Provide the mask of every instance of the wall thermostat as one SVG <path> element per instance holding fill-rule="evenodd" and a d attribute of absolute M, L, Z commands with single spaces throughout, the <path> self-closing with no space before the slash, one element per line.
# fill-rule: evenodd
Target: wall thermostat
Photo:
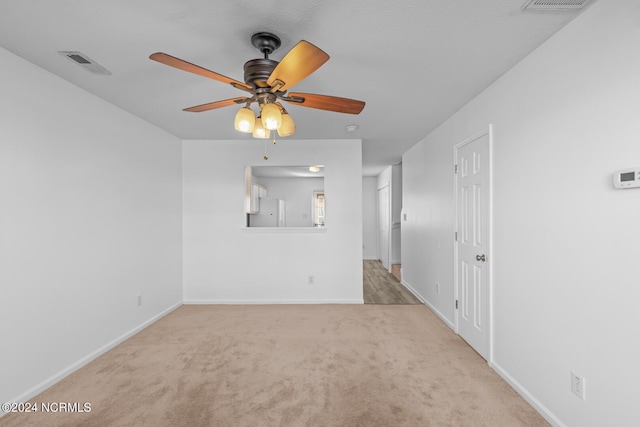
<path fill-rule="evenodd" d="M 613 180 L 613 184 L 615 188 L 623 189 L 640 187 L 640 167 L 636 168 L 620 170 L 614 173 Z"/>

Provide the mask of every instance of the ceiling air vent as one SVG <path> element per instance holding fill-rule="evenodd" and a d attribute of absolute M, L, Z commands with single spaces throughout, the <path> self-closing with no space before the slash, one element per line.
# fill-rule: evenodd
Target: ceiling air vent
<path fill-rule="evenodd" d="M 90 72 L 95 74 L 106 75 L 111 75 L 112 73 L 82 53 L 75 51 L 59 51 L 58 53 L 66 57 L 70 60 L 80 65 L 85 69 Z"/>
<path fill-rule="evenodd" d="M 529 0 L 523 5 L 522 9 L 529 10 L 561 10 L 582 9 L 590 0 Z"/>

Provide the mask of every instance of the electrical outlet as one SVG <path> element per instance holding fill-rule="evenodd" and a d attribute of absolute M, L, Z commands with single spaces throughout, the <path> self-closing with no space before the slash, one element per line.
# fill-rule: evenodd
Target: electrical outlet
<path fill-rule="evenodd" d="M 571 391 L 581 399 L 585 401 L 585 379 L 581 376 L 572 371 L 571 374 Z"/>
<path fill-rule="evenodd" d="M 142 294 L 139 294 L 137 298 L 137 305 L 139 308 L 142 304 Z"/>
<path fill-rule="evenodd" d="M 315 284 L 315 276 L 313 275 L 309 275 L 308 278 L 308 284 L 313 285 L 311 284 Z"/>

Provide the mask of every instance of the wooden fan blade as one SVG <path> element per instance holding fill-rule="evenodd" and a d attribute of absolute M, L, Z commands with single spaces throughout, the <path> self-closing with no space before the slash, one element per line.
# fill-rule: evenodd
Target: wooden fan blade
<path fill-rule="evenodd" d="M 268 85 L 273 86 L 279 81 L 284 84 L 276 89 L 280 91 L 285 91 L 290 87 L 301 81 L 315 71 L 329 59 L 329 55 L 314 45 L 303 40 L 298 43 L 289 51 L 272 72 L 267 81 Z"/>
<path fill-rule="evenodd" d="M 284 99 L 288 102 L 301 105 L 307 107 L 336 112 L 352 114 L 359 114 L 363 109 L 366 102 L 350 99 L 324 95 L 300 93 L 290 93 L 287 98 L 294 98 L 292 99 Z"/>
<path fill-rule="evenodd" d="M 194 112 L 201 112 L 210 110 L 224 107 L 232 105 L 239 104 L 249 101 L 250 98 L 240 97 L 234 98 L 213 102 L 192 107 L 183 109 L 183 111 Z"/>
<path fill-rule="evenodd" d="M 178 69 L 192 73 L 228 84 L 245 87 L 247 90 L 252 88 L 246 84 L 209 70 L 172 56 L 161 52 L 151 54 L 149 58 L 160 63 L 171 66 Z"/>

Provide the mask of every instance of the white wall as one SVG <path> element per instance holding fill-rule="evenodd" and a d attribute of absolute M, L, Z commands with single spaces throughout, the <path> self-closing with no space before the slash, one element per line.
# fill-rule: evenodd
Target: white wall
<path fill-rule="evenodd" d="M 401 231 L 402 263 L 402 282 L 413 290 L 423 301 L 428 303 L 450 326 L 454 327 L 454 294 L 453 235 L 454 231 L 453 186 L 453 146 L 458 140 L 442 138 L 432 139 L 430 136 L 409 150 L 403 157 L 403 218 Z M 441 283 L 440 292 L 436 293 L 436 283 Z"/>
<path fill-rule="evenodd" d="M 285 201 L 286 227 L 314 227 L 314 191 L 324 190 L 324 178 L 304 177 L 277 178 L 259 177 L 256 181 L 267 188 L 268 198 L 275 199 L 280 199 Z"/>
<path fill-rule="evenodd" d="M 244 166 L 266 165 L 261 153 L 262 145 L 248 139 L 246 142 L 230 141 L 183 141 L 184 237 L 184 299 L 186 303 L 260 303 L 264 302 L 301 303 L 341 302 L 362 303 L 362 168 L 360 140 L 282 140 L 270 151 L 268 165 L 324 164 L 325 168 L 324 188 L 326 193 L 326 229 L 292 230 L 288 228 L 258 228 L 244 229 Z M 308 285 L 309 274 L 315 276 L 315 284 Z"/>
<path fill-rule="evenodd" d="M 367 176 L 362 178 L 363 194 L 363 259 L 374 260 L 378 260 L 377 246 L 377 177 Z"/>
<path fill-rule="evenodd" d="M 493 366 L 555 425 L 579 426 L 634 425 L 640 417 L 635 380 L 640 375 L 640 345 L 638 340 L 640 281 L 638 269 L 640 226 L 640 190 L 614 190 L 610 182 L 614 170 L 640 165 L 640 55 L 640 3 L 634 0 L 599 0 L 567 26 L 403 156 L 404 209 L 409 219 L 403 224 L 402 241 L 404 279 L 447 320 L 453 324 L 453 146 L 493 124 L 494 205 L 493 226 Z M 570 370 L 586 377 L 586 402 L 570 393 Z M 435 280 L 442 284 L 441 294 L 435 294 Z"/>
<path fill-rule="evenodd" d="M 0 48 L 0 278 L 2 341 L 0 356 L 0 403 L 28 399 L 105 350 L 111 345 L 181 302 L 181 141 Z M 139 294 L 144 296 L 142 307 L 136 307 Z"/>

